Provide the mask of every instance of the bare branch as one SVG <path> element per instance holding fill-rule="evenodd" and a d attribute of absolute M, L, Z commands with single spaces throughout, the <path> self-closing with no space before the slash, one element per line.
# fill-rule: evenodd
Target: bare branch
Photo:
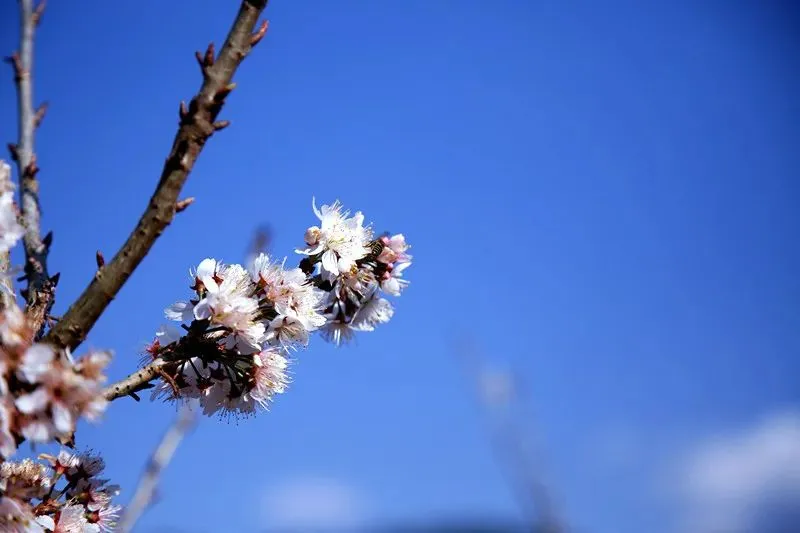
<path fill-rule="evenodd" d="M 27 301 L 27 314 L 33 330 L 40 337 L 53 302 L 55 285 L 47 271 L 47 258 L 50 246 L 42 240 L 40 224 L 39 184 L 37 178 L 38 168 L 34 144 L 35 127 L 41 122 L 47 105 L 40 106 L 35 112 L 33 105 L 33 54 L 35 29 L 42 16 L 45 5 L 43 1 L 34 9 L 33 0 L 20 0 L 20 48 L 18 53 L 14 53 L 10 59 L 14 69 L 18 100 L 18 113 L 19 117 L 18 140 L 15 146 L 9 145 L 13 158 L 17 164 L 20 183 L 20 204 L 25 233 L 23 239 L 26 258 L 25 269 L 27 288 L 23 293 Z"/>
<path fill-rule="evenodd" d="M 166 161 L 158 184 L 141 218 L 123 246 L 95 277 L 77 300 L 45 338 L 49 342 L 74 349 L 83 341 L 100 316 L 151 248 L 156 240 L 173 219 L 179 195 L 195 162 L 207 140 L 214 132 L 214 124 L 226 97 L 234 86 L 231 81 L 235 71 L 251 50 L 251 34 L 268 0 L 244 0 L 222 48 L 207 72 L 199 92 L 191 101 L 181 122 L 169 155 Z"/>
<path fill-rule="evenodd" d="M 178 446 L 195 421 L 195 413 L 189 407 L 184 405 L 180 410 L 178 416 L 167 431 L 151 457 L 147 466 L 142 476 L 132 499 L 118 526 L 118 531 L 125 533 L 131 531 L 136 522 L 155 498 L 156 491 L 160 476 L 171 460 Z"/>

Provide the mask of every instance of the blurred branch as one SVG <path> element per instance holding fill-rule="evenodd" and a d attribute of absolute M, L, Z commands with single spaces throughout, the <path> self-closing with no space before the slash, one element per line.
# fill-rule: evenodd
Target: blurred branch
<path fill-rule="evenodd" d="M 179 207 L 179 194 L 206 142 L 214 132 L 227 126 L 227 121 L 215 121 L 226 99 L 235 86 L 231 81 L 238 66 L 265 34 L 267 27 L 266 21 L 253 33 L 260 14 L 266 6 L 267 0 L 244 0 L 219 55 L 215 57 L 213 42 L 204 54 L 196 53 L 204 80 L 199 91 L 187 107 L 182 101 L 179 112 L 180 125 L 157 186 L 141 218 L 123 246 L 111 260 L 98 270 L 92 281 L 45 338 L 48 342 L 72 349 L 76 348 L 86 337 L 90 330 L 136 268 L 150 250 L 156 240 L 173 219 Z"/>
<path fill-rule="evenodd" d="M 171 460 L 179 444 L 194 423 L 195 413 L 189 406 L 182 406 L 176 419 L 169 428 L 154 452 L 142 476 L 132 499 L 119 523 L 117 531 L 124 533 L 130 532 L 137 521 L 155 498 L 156 491 L 160 476 Z"/>
<path fill-rule="evenodd" d="M 506 464 L 506 472 L 524 510 L 531 515 L 532 530 L 538 533 L 566 533 L 566 527 L 555 511 L 548 488 L 542 479 L 541 467 L 535 467 L 531 448 L 525 437 L 525 431 L 518 424 L 519 416 L 513 416 L 513 407 L 523 404 L 519 395 L 521 381 L 518 376 L 509 372 L 491 372 L 483 356 L 473 340 L 465 340 L 455 347 L 455 352 L 467 375 L 474 384 L 478 400 L 491 425 L 491 437 L 499 456 Z M 532 424 L 532 417 L 522 416 L 526 424 Z"/>
<path fill-rule="evenodd" d="M 16 299 L 10 269 L 10 251 L 0 253 L 0 311 L 6 308 L 16 305 Z M 10 168 L 4 161 L 0 160 L 0 195 L 6 192 L 13 190 L 13 184 L 11 180 L 11 172 Z"/>
<path fill-rule="evenodd" d="M 18 103 L 18 143 L 9 145 L 12 159 L 17 163 L 20 186 L 20 205 L 25 232 L 23 238 L 26 259 L 25 272 L 27 287 L 23 292 L 27 302 L 27 316 L 33 330 L 38 337 L 41 333 L 52 305 L 58 276 L 50 277 L 47 270 L 47 258 L 52 240 L 52 233 L 42 239 L 40 231 L 40 213 L 38 173 L 39 169 L 34 147 L 35 130 L 42 120 L 47 107 L 45 103 L 34 111 L 33 104 L 33 54 L 35 29 L 40 21 L 45 7 L 44 0 L 35 8 L 32 0 L 19 0 L 20 12 L 20 39 L 19 50 L 6 60 L 13 66 Z"/>

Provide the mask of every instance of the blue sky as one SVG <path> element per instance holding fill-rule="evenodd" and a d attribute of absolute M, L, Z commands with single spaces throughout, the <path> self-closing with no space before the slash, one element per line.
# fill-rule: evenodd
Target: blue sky
<path fill-rule="evenodd" d="M 198 201 L 176 219 L 94 329 L 87 346 L 115 349 L 112 379 L 130 373 L 162 319 L 162 308 L 187 294 L 187 269 L 209 255 L 230 262 L 242 260 L 253 230 L 266 222 L 274 229 L 273 252 L 290 255 L 313 220 L 311 197 L 361 210 L 377 229 L 404 233 L 414 249 L 411 283 L 391 323 L 339 351 L 317 339 L 294 367 L 294 384 L 267 415 L 229 425 L 206 418 L 183 447 L 164 478 L 161 501 L 141 522 L 142 532 L 175 525 L 190 531 L 258 531 L 279 520 L 272 495 L 303 484 L 341 487 L 355 515 L 377 523 L 466 514 L 517 516 L 519 511 L 494 457 L 470 389 L 452 352 L 453 339 L 468 333 L 497 363 L 514 368 L 528 385 L 531 418 L 560 511 L 583 532 L 671 532 L 686 509 L 662 494 L 663 474 L 708 438 L 740 433 L 799 406 L 796 376 L 800 366 L 800 217 L 797 213 L 800 123 L 797 15 L 780 3 L 712 2 L 703 3 L 435 2 L 275 2 L 268 9 L 269 35 L 236 75 L 238 86 L 222 113 L 233 125 L 209 141 L 184 191 Z M 51 105 L 37 139 L 45 227 L 56 231 L 50 270 L 62 272 L 56 312 L 76 298 L 94 272 L 95 250 L 114 255 L 147 203 L 176 130 L 178 101 L 191 98 L 201 81 L 192 53 L 212 40 L 220 44 L 235 13 L 235 2 L 85 2 L 51 2 L 37 37 L 35 95 Z M 110 407 L 103 426 L 82 428 L 79 441 L 105 452 L 112 478 L 129 490 L 172 416 L 172 407 L 122 399 Z M 17 134 L 11 74 L 0 90 L 2 137 L 9 142 Z M 10 53 L 17 38 L 13 1 L 0 6 L 0 49 Z"/>

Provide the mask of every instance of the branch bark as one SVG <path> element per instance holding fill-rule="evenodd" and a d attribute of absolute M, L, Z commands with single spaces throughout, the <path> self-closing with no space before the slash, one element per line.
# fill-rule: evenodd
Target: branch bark
<path fill-rule="evenodd" d="M 111 401 L 126 396 L 132 395 L 141 390 L 163 372 L 163 368 L 169 364 L 161 358 L 154 359 L 154 361 L 119 381 L 111 385 L 104 390 L 104 396 L 106 400 Z"/>
<path fill-rule="evenodd" d="M 195 416 L 193 411 L 187 406 L 183 406 L 179 412 L 178 416 L 164 436 L 152 456 L 142 476 L 132 499 L 121 520 L 117 530 L 123 533 L 130 532 L 137 521 L 154 499 L 159 479 L 161 474 L 168 464 L 181 441 L 194 423 Z"/>
<path fill-rule="evenodd" d="M 253 31 L 260 15 L 266 6 L 268 0 L 244 0 L 219 55 L 215 58 L 212 44 L 204 56 L 198 53 L 204 80 L 200 90 L 187 107 L 182 103 L 180 109 L 180 125 L 171 150 L 167 158 L 158 184 L 142 216 L 127 240 L 111 261 L 98 270 L 94 278 L 62 318 L 45 337 L 45 341 L 74 350 L 82 342 L 101 315 L 164 230 L 172 221 L 177 209 L 178 196 L 196 160 L 209 137 L 222 125 L 215 121 L 227 96 L 235 86 L 231 81 L 235 71 L 264 33 L 266 22 L 257 33 Z"/>
<path fill-rule="evenodd" d="M 16 145 L 10 145 L 11 155 L 17 164 L 20 183 L 20 205 L 25 231 L 23 239 L 26 258 L 25 269 L 27 287 L 23 292 L 27 302 L 27 315 L 33 331 L 40 336 L 52 305 L 57 277 L 51 279 L 47 270 L 47 258 L 52 236 L 41 238 L 40 221 L 39 185 L 37 178 L 38 168 L 34 142 L 35 129 L 43 117 L 46 106 L 33 110 L 33 54 L 35 29 L 40 20 L 44 7 L 44 0 L 34 9 L 33 0 L 20 0 L 20 41 L 19 52 L 13 54 L 9 60 L 14 69 L 18 101 L 18 140 Z"/>

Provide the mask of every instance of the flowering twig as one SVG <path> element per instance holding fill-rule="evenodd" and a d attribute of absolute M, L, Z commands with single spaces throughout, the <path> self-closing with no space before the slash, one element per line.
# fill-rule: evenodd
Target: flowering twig
<path fill-rule="evenodd" d="M 199 55 L 203 77 L 203 83 L 199 92 L 187 106 L 182 103 L 180 107 L 180 125 L 157 186 L 146 209 L 133 231 L 117 254 L 99 270 L 79 298 L 71 305 L 66 313 L 45 337 L 46 341 L 73 349 L 82 342 L 105 309 L 151 248 L 158 237 L 170 223 L 179 207 L 178 202 L 179 194 L 205 143 L 215 131 L 224 127 L 216 119 L 227 96 L 235 86 L 231 81 L 235 71 L 258 40 L 259 33 L 252 33 L 260 15 L 266 6 L 267 0 L 244 0 L 219 55 L 215 59 L 213 46 L 209 46 L 205 55 Z"/>
<path fill-rule="evenodd" d="M 152 456 L 142 477 L 131 501 L 119 523 L 117 531 L 124 533 L 131 531 L 136 522 L 153 500 L 155 495 L 159 477 L 170 461 L 179 444 L 193 424 L 195 419 L 194 411 L 189 407 L 184 405 L 180 410 L 178 416 L 164 436 Z"/>
<path fill-rule="evenodd" d="M 44 0 L 34 9 L 33 0 L 20 0 L 21 23 L 20 28 L 20 48 L 8 60 L 14 69 L 14 77 L 17 90 L 19 123 L 17 144 L 9 145 L 11 156 L 17 163 L 20 185 L 20 202 L 25 231 L 23 240 L 26 258 L 25 269 L 27 288 L 23 293 L 27 301 L 27 317 L 37 337 L 41 332 L 53 303 L 54 292 L 58 278 L 49 276 L 47 269 L 47 258 L 52 238 L 52 233 L 42 238 L 40 230 L 39 184 L 37 178 L 38 168 L 34 145 L 34 132 L 44 116 L 46 104 L 34 111 L 33 104 L 33 82 L 32 78 L 34 33 L 44 10 Z"/>

